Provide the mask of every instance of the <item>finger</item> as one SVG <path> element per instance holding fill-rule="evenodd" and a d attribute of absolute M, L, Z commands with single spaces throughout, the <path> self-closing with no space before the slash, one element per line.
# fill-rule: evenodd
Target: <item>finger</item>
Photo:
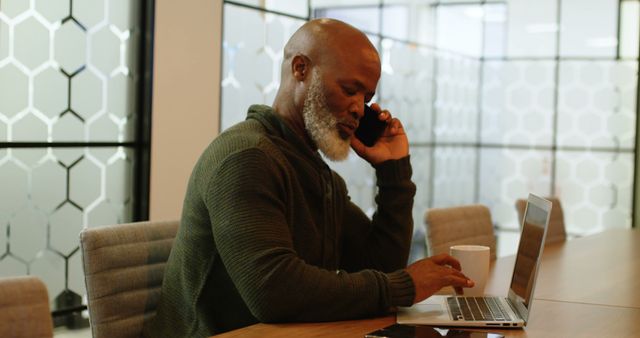
<path fill-rule="evenodd" d="M 403 129 L 403 125 L 401 121 L 397 118 L 393 118 L 392 121 L 392 122 L 397 129 Z"/>
<path fill-rule="evenodd" d="M 451 256 L 452 261 L 449 262 L 449 265 L 456 270 L 461 271 L 461 267 L 460 263 L 456 258 L 452 257 Z"/>
<path fill-rule="evenodd" d="M 447 254 L 442 254 L 432 257 L 433 262 L 439 265 L 448 265 L 455 269 L 459 271 L 461 270 L 461 267 L 459 261 L 453 257 Z"/>
<path fill-rule="evenodd" d="M 444 279 L 448 286 L 449 285 L 455 287 L 472 287 L 476 284 L 473 281 L 468 279 L 459 277 L 454 275 L 449 275 L 444 278 Z"/>
<path fill-rule="evenodd" d="M 378 116 L 379 120 L 383 121 L 388 122 L 392 120 L 391 113 L 387 110 L 382 110 Z"/>
<path fill-rule="evenodd" d="M 451 274 L 452 274 L 461 278 L 470 279 L 470 278 L 466 276 L 466 275 L 459 271 L 453 268 L 450 268 Z"/>
<path fill-rule="evenodd" d="M 454 287 L 455 293 L 458 295 L 464 295 L 464 289 L 460 287 Z"/>
<path fill-rule="evenodd" d="M 370 107 L 373 109 L 379 112 L 383 111 L 382 110 L 379 104 L 377 103 L 372 103 L 371 102 Z"/>
<path fill-rule="evenodd" d="M 396 118 L 394 118 L 389 122 L 391 127 L 391 132 L 395 135 L 404 133 L 403 126 L 400 120 Z"/>

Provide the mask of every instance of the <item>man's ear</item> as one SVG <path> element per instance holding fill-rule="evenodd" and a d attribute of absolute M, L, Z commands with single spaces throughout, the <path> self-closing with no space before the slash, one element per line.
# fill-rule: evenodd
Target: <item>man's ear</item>
<path fill-rule="evenodd" d="M 293 76 L 297 81 L 304 81 L 311 71 L 310 66 L 310 59 L 306 56 L 302 54 L 298 54 L 293 57 L 291 64 L 291 68 Z"/>

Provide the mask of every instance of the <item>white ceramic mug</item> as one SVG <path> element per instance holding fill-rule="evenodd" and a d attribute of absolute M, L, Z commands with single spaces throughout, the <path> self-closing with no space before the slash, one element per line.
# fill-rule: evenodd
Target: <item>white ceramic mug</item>
<path fill-rule="evenodd" d="M 490 249 L 488 246 L 474 245 L 458 245 L 450 247 L 450 255 L 457 259 L 461 265 L 462 273 L 475 282 L 474 288 L 463 288 L 464 296 L 483 296 L 489 272 L 490 258 Z"/>

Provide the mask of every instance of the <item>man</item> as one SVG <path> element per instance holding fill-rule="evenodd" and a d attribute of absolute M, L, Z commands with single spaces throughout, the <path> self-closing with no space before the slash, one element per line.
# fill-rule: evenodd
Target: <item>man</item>
<path fill-rule="evenodd" d="M 366 104 L 373 96 L 380 74 L 380 57 L 365 35 L 347 24 L 335 20 L 321 19 L 305 23 L 285 45 L 280 88 L 272 106 L 252 106 L 245 121 L 220 134 L 204 152 L 193 170 L 185 200 L 181 224 L 166 269 L 157 316 L 144 330 L 147 337 L 196 337 L 207 336 L 260 322 L 325 321 L 359 318 L 383 314 L 396 306 L 408 306 L 429 296 L 444 286 L 461 287 L 474 285 L 460 271 L 459 263 L 447 254 L 419 261 L 406 268 L 413 227 L 411 216 L 415 186 L 412 182 L 407 139 L 401 123 L 376 104 L 371 105 L 388 125 L 381 139 L 371 147 L 366 147 L 353 136 Z M 351 148 L 377 170 L 377 211 L 371 220 L 349 200 L 344 182 L 320 157 L 318 150 L 333 161 L 346 158 Z"/>

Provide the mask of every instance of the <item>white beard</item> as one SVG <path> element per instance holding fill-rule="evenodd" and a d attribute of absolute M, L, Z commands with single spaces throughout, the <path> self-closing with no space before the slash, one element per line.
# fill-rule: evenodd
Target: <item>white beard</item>
<path fill-rule="evenodd" d="M 321 152 L 328 158 L 333 161 L 340 161 L 344 160 L 348 157 L 350 149 L 350 138 L 344 139 L 340 136 L 337 125 L 339 121 L 328 109 L 326 105 L 326 100 L 320 79 L 315 70 L 311 73 L 311 81 L 303 106 L 303 116 L 305 127 L 311 138 Z"/>

